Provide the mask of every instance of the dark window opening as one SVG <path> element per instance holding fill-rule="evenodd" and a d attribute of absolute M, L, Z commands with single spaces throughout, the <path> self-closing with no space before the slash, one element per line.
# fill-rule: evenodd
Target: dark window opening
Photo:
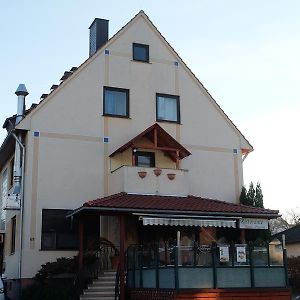
<path fill-rule="evenodd" d="M 109 116 L 122 117 L 129 117 L 129 90 L 127 89 L 116 88 L 110 87 L 104 87 L 103 104 L 103 115 Z"/>
<path fill-rule="evenodd" d="M 10 187 L 13 186 L 14 180 L 14 160 L 13 158 L 10 162 Z"/>
<path fill-rule="evenodd" d="M 139 151 L 135 152 L 135 165 L 141 167 L 155 167 L 155 153 L 153 152 L 144 152 Z"/>
<path fill-rule="evenodd" d="M 170 95 L 162 94 L 156 94 L 156 115 L 157 121 L 166 121 L 171 122 L 180 123 L 180 107 L 179 96 Z"/>
<path fill-rule="evenodd" d="M 11 254 L 15 253 L 16 239 L 16 216 L 14 216 L 11 220 L 11 248 L 10 250 Z"/>
<path fill-rule="evenodd" d="M 78 222 L 75 220 L 71 221 L 71 218 L 66 218 L 66 216 L 71 210 L 55 209 L 43 209 L 42 214 L 42 244 L 41 246 L 42 250 L 74 250 L 78 249 L 79 242 L 78 235 Z"/>
<path fill-rule="evenodd" d="M 133 44 L 133 60 L 137 61 L 148 62 L 149 62 L 149 45 L 134 43 Z"/>

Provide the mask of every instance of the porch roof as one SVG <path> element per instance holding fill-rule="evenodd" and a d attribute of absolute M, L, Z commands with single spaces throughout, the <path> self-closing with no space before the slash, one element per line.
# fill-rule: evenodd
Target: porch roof
<path fill-rule="evenodd" d="M 216 200 L 198 197 L 190 195 L 186 197 L 172 196 L 148 195 L 134 194 L 130 194 L 122 192 L 117 194 L 101 198 L 84 203 L 83 206 L 73 211 L 70 215 L 76 215 L 90 210 L 94 211 L 120 213 L 124 212 L 131 213 L 156 213 L 165 214 L 169 213 L 176 214 L 202 215 L 219 216 L 247 216 L 252 217 L 275 218 L 279 217 L 279 211 L 261 208 L 251 207 L 239 204 L 230 203 L 223 201 Z"/>

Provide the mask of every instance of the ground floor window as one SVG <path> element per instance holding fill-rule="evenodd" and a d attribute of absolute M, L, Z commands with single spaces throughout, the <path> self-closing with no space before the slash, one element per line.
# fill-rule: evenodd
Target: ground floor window
<path fill-rule="evenodd" d="M 79 242 L 78 237 L 78 224 L 75 220 L 71 221 L 71 219 L 65 217 L 71 210 L 57 209 L 42 209 L 42 242 L 41 246 L 42 250 L 73 250 L 78 249 Z"/>

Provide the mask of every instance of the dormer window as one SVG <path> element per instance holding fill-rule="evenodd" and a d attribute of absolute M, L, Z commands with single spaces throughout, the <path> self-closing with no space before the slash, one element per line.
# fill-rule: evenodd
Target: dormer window
<path fill-rule="evenodd" d="M 133 59 L 134 61 L 149 62 L 149 45 L 141 44 L 137 43 L 133 43 Z"/>

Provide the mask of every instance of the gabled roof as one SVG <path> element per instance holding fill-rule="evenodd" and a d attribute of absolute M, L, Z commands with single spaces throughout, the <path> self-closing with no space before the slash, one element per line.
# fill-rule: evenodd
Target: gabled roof
<path fill-rule="evenodd" d="M 272 238 L 276 238 L 280 240 L 282 239 L 282 234 L 285 234 L 285 238 L 286 244 L 299 243 L 300 243 L 300 224 L 296 225 L 295 226 L 283 231 L 272 236 Z"/>
<path fill-rule="evenodd" d="M 61 89 L 65 84 L 67 82 L 76 76 L 85 66 L 93 61 L 106 48 L 112 43 L 128 28 L 134 23 L 135 23 L 137 19 L 141 17 L 145 19 L 152 28 L 157 34 L 160 39 L 164 42 L 167 47 L 174 55 L 177 59 L 191 76 L 191 77 L 207 95 L 212 104 L 219 112 L 225 119 L 231 128 L 239 135 L 241 136 L 248 145 L 248 148 L 242 147 L 244 152 L 253 151 L 253 147 L 245 137 L 234 124 L 220 107 L 215 100 L 191 70 L 184 62 L 173 48 L 167 41 L 161 33 L 156 27 L 142 9 L 138 14 L 137 14 L 125 25 L 100 48 L 90 57 L 77 68 L 71 69 L 71 71 L 76 71 L 60 84 L 59 87 L 51 92 L 45 101 L 41 102 L 35 109 L 30 112 L 27 116 L 28 117 L 37 111 L 41 105 L 43 105 L 49 101 L 55 95 L 57 91 Z"/>
<path fill-rule="evenodd" d="M 77 214 L 83 211 L 88 210 L 110 211 L 117 212 L 162 213 L 183 214 L 200 215 L 233 216 L 244 216 L 255 217 L 274 218 L 278 217 L 278 211 L 274 210 L 252 207 L 239 204 L 235 204 L 222 201 L 192 196 L 183 197 L 175 196 L 145 195 L 133 194 L 128 194 L 123 192 L 109 196 L 86 202 L 82 207 L 74 211 L 73 214 Z"/>
<path fill-rule="evenodd" d="M 179 152 L 179 159 L 183 159 L 185 157 L 190 155 L 191 153 L 183 146 L 178 142 L 168 133 L 159 125 L 156 122 L 155 124 L 151 126 L 135 137 L 133 138 L 122 146 L 120 147 L 111 154 L 110 153 L 110 157 L 112 157 L 118 153 L 121 153 L 131 147 L 135 147 L 136 142 L 140 139 L 144 137 L 148 139 L 153 142 L 154 145 L 155 143 L 155 139 L 157 138 L 157 143 L 156 148 L 159 149 L 159 148 L 164 149 L 170 148 L 171 149 L 177 149 Z M 156 138 L 155 137 L 156 134 Z"/>

